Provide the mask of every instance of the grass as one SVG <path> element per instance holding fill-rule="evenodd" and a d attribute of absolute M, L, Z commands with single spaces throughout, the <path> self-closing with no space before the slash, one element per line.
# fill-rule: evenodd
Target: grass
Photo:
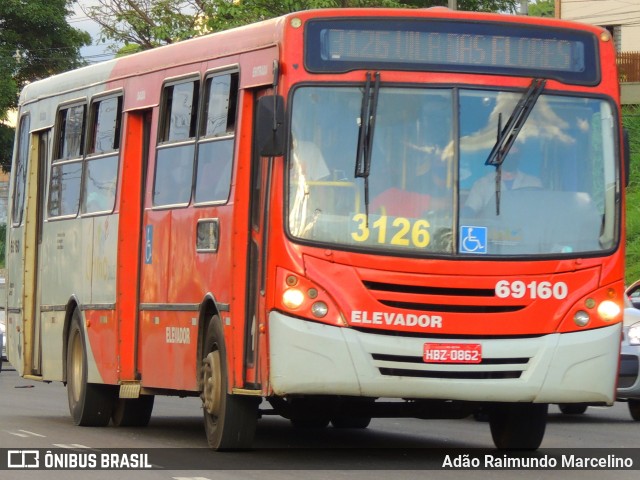
<path fill-rule="evenodd" d="M 640 278 L 640 106 L 625 106 L 623 109 L 623 121 L 625 128 L 629 131 L 631 158 L 629 184 L 627 188 L 626 209 L 626 265 L 625 282 L 629 284 Z"/>

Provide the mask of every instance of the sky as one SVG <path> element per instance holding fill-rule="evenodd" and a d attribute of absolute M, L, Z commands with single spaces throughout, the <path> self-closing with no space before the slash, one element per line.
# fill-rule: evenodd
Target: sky
<path fill-rule="evenodd" d="M 93 6 L 97 3 L 95 0 L 78 0 L 73 8 L 75 14 L 67 20 L 72 27 L 88 32 L 92 38 L 92 46 L 81 48 L 81 54 L 89 64 L 101 62 L 113 58 L 113 54 L 108 51 L 108 44 L 104 43 L 98 43 L 99 38 L 100 28 L 98 24 L 86 16 L 81 9 L 80 4 L 84 7 Z"/>

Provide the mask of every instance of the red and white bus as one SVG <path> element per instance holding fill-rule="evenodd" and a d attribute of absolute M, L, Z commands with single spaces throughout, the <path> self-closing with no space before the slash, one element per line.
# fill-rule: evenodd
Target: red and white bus
<path fill-rule="evenodd" d="M 8 356 L 24 378 L 66 382 L 72 419 L 78 425 L 147 425 L 156 395 L 201 396 L 208 444 L 217 450 L 250 447 L 263 400 L 298 427 L 366 428 L 372 417 L 463 418 L 481 409 L 488 412 L 494 443 L 501 448 L 537 448 L 542 442 L 549 403 L 610 405 L 614 400 L 623 304 L 625 164 L 614 43 L 609 32 L 592 26 L 528 17 L 436 10 L 334 9 L 301 12 L 79 69 L 27 85 L 21 95 L 10 195 L 7 265 Z"/>

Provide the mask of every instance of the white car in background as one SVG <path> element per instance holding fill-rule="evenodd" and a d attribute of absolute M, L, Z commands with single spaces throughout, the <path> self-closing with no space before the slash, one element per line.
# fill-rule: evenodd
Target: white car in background
<path fill-rule="evenodd" d="M 620 362 L 619 367 L 616 397 L 616 401 L 627 403 L 631 417 L 636 421 L 640 421 L 640 281 L 637 281 L 626 290 L 625 305 L 623 323 L 623 332 L 621 340 Z M 559 407 L 562 413 L 570 415 L 577 415 L 585 413 L 589 405 L 584 404 L 560 404 Z"/>
<path fill-rule="evenodd" d="M 640 421 L 640 281 L 637 281 L 626 290 L 629 302 L 625 307 L 619 374 L 617 392 L 617 400 L 627 402 L 629 407 L 629 412 L 634 420 Z"/>

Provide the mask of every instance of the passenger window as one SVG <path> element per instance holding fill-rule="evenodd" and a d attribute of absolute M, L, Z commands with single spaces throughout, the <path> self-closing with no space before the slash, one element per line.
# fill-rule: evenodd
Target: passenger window
<path fill-rule="evenodd" d="M 216 136 L 228 134 L 233 134 L 235 127 L 238 86 L 238 73 L 215 76 L 207 79 L 205 91 L 205 99 L 204 108 L 205 114 L 203 117 L 205 121 L 201 135 L 203 137 Z"/>
<path fill-rule="evenodd" d="M 85 105 L 79 105 L 60 110 L 58 117 L 58 146 L 56 159 L 65 160 L 80 157 L 83 153 L 84 127 Z"/>
<path fill-rule="evenodd" d="M 116 192 L 118 161 L 118 156 L 111 156 L 93 160 L 86 161 L 84 173 L 85 174 L 83 202 L 83 211 L 86 213 L 107 212 L 111 212 L 114 207 Z"/>
<path fill-rule="evenodd" d="M 49 204 L 48 213 L 50 217 L 77 215 L 80 193 L 80 183 L 82 171 L 82 162 L 75 162 L 58 165 L 53 165 L 52 170 L 49 192 Z"/>
<path fill-rule="evenodd" d="M 196 203 L 227 201 L 230 188 L 236 119 L 238 92 L 238 73 L 234 72 L 209 77 L 206 82 L 203 109 L 203 119 L 198 146 L 195 198 Z"/>
<path fill-rule="evenodd" d="M 17 226 L 22 223 L 25 195 L 27 167 L 28 169 L 29 142 L 30 116 L 23 116 L 20 121 L 18 139 L 16 162 L 13 169 L 15 173 L 13 198 L 12 215 L 13 225 Z"/>
<path fill-rule="evenodd" d="M 194 144 L 177 147 L 158 149 L 154 189 L 153 202 L 154 206 L 188 204 L 191 196 L 191 191 L 193 171 Z"/>
<path fill-rule="evenodd" d="M 163 92 L 161 119 L 161 128 L 157 152 L 153 196 L 153 206 L 184 205 L 190 203 L 192 188 L 196 130 L 199 81 L 184 81 L 180 83 L 166 85 Z"/>
<path fill-rule="evenodd" d="M 86 106 L 82 104 L 61 109 L 58 113 L 56 125 L 56 135 L 57 143 L 53 153 L 55 153 L 51 172 L 48 203 L 48 213 L 49 217 L 77 215 L 80 197 L 80 190 L 82 174 L 82 160 L 84 140 Z"/>
<path fill-rule="evenodd" d="M 82 211 L 86 213 L 109 212 L 113 211 L 116 193 L 121 125 L 122 121 L 122 96 L 101 99 L 93 103 L 91 108 L 90 127 L 91 136 L 88 149 L 91 156 L 85 161 L 83 185 L 83 202 Z"/>
<path fill-rule="evenodd" d="M 93 102 L 91 120 L 92 124 L 91 131 L 91 140 L 88 154 L 96 154 L 105 153 L 118 150 L 120 139 L 120 133 L 122 110 L 122 97 L 114 97 L 99 101 Z"/>
<path fill-rule="evenodd" d="M 197 114 L 197 106 L 198 86 L 199 82 L 194 81 L 184 83 L 166 86 L 164 90 L 163 113 L 163 129 L 161 137 L 161 142 L 170 142 L 186 140 L 195 137 L 195 129 Z"/>

